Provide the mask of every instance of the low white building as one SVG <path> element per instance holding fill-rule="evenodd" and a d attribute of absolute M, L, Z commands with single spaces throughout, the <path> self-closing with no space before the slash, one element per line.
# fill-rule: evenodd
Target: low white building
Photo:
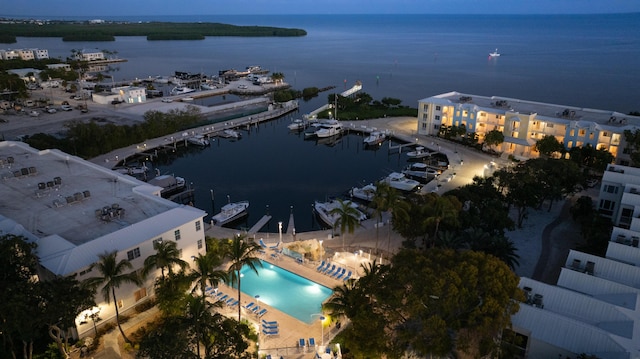
<path fill-rule="evenodd" d="M 111 89 L 111 93 L 117 93 L 121 101 L 128 103 L 141 103 L 146 102 L 146 88 L 142 87 L 128 86 L 124 86 L 120 87 L 116 87 Z"/>
<path fill-rule="evenodd" d="M 84 61 L 90 61 L 88 62 L 95 61 L 104 60 L 105 58 L 104 53 L 101 51 L 93 51 L 82 50 L 76 54 L 76 58 L 79 60 Z"/>
<path fill-rule="evenodd" d="M 4 60 L 20 59 L 20 54 L 18 50 L 0 50 L 0 55 L 3 61 Z"/>
<path fill-rule="evenodd" d="M 24 236 L 38 245 L 36 251 L 40 261 L 42 279 L 52 276 L 75 276 L 80 281 L 99 274 L 90 266 L 97 261 L 100 254 L 117 250 L 117 260 L 128 259 L 136 271 L 142 269 L 145 258 L 155 253 L 154 244 L 160 241 L 175 241 L 183 259 L 190 262 L 191 257 L 205 253 L 204 217 L 207 213 L 196 208 L 171 202 L 160 197 L 160 188 L 56 150 L 38 151 L 21 142 L 0 141 L 0 194 L 3 204 L 0 208 L 0 232 Z M 125 285 L 117 289 L 118 307 L 124 313 L 146 299 L 153 291 L 154 277 L 159 273 L 153 273 L 142 286 Z M 114 302 L 108 305 L 98 293 L 96 299 L 100 318 L 105 322 L 115 317 Z M 76 322 L 78 335 L 83 336 L 93 332 L 93 323 L 80 315 Z"/>
<path fill-rule="evenodd" d="M 40 49 L 34 48 L 32 49 L 24 49 L 4 50 L 0 50 L 0 59 L 4 60 L 19 59 L 25 60 L 44 59 L 49 59 L 48 49 Z"/>

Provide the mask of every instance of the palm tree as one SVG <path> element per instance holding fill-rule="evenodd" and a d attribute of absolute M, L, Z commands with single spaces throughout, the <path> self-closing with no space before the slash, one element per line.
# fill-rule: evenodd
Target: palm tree
<path fill-rule="evenodd" d="M 392 212 L 400 198 L 398 191 L 385 182 L 379 182 L 376 186 L 376 191 L 372 200 L 375 207 L 375 213 L 379 223 L 382 221 L 382 213 L 387 211 Z M 376 254 L 378 250 L 378 245 L 379 235 L 378 226 L 376 226 Z M 389 243 L 390 241 L 390 234 L 391 228 L 389 228 Z"/>
<path fill-rule="evenodd" d="M 339 226 L 342 238 L 343 250 L 344 252 L 345 244 L 344 234 L 347 230 L 349 234 L 353 234 L 356 226 L 360 224 L 359 219 L 360 212 L 355 208 L 354 208 L 351 201 L 343 201 L 338 199 L 339 206 L 332 209 L 329 213 L 332 215 L 337 215 L 339 216 L 335 223 L 333 227 Z"/>
<path fill-rule="evenodd" d="M 457 224 L 458 212 L 452 200 L 455 197 L 447 196 L 442 197 L 432 193 L 432 198 L 426 205 L 430 214 L 428 216 L 425 220 L 425 224 L 432 226 L 434 226 L 434 231 L 431 242 L 431 247 L 434 244 L 438 234 L 440 224 L 443 222 Z"/>
<path fill-rule="evenodd" d="M 322 305 L 322 312 L 326 312 L 332 319 L 336 319 L 339 323 L 340 318 L 350 318 L 354 316 L 358 307 L 362 304 L 359 302 L 360 296 L 356 294 L 357 290 L 356 281 L 350 279 L 342 285 L 334 287 L 332 297 Z"/>
<path fill-rule="evenodd" d="M 257 266 L 262 267 L 262 263 L 257 255 L 261 247 L 253 241 L 248 240 L 245 235 L 237 235 L 230 241 L 230 245 L 227 249 L 226 257 L 231 261 L 230 267 L 228 269 L 228 274 L 227 281 L 233 283 L 237 283 L 238 299 L 241 297 L 241 279 L 240 270 L 246 265 L 258 275 Z M 238 321 L 241 321 L 241 306 L 238 304 Z"/>
<path fill-rule="evenodd" d="M 165 275 L 164 273 L 166 267 L 170 276 L 174 273 L 172 268 L 177 264 L 183 270 L 188 267 L 188 263 L 180 258 L 180 252 L 175 241 L 162 241 L 155 244 L 154 245 L 156 253 L 146 258 L 144 262 L 143 273 L 145 276 L 153 269 L 161 269 L 161 276 L 164 281 Z"/>
<path fill-rule="evenodd" d="M 199 254 L 199 256 L 194 258 L 195 266 L 191 273 L 191 277 L 194 282 L 197 282 L 193 288 L 192 293 L 198 288 L 200 289 L 202 296 L 202 300 L 204 303 L 206 296 L 206 290 L 207 284 L 215 288 L 220 282 L 227 281 L 227 273 L 223 270 L 216 269 L 222 264 L 222 260 L 211 252 L 207 252 L 205 255 Z"/>
<path fill-rule="evenodd" d="M 92 265 L 91 269 L 96 268 L 98 272 L 101 276 L 87 279 L 89 285 L 97 287 L 102 285 L 101 292 L 105 301 L 109 304 L 112 296 L 115 308 L 117 325 L 124 339 L 128 343 L 132 343 L 126 336 L 120 325 L 118 305 L 115 290 L 125 283 L 133 283 L 139 286 L 142 282 L 136 272 L 123 273 L 127 270 L 133 267 L 129 260 L 124 259 L 117 262 L 117 250 L 99 255 L 99 261 Z"/>

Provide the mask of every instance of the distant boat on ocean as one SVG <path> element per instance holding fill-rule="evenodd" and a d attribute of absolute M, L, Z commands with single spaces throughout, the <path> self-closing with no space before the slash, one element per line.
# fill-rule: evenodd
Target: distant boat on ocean
<path fill-rule="evenodd" d="M 500 52 L 499 54 L 497 47 L 494 52 L 489 53 L 489 56 L 492 57 L 498 57 L 500 56 Z"/>

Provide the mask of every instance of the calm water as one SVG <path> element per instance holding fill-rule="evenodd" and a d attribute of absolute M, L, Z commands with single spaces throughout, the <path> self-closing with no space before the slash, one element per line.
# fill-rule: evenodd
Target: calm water
<path fill-rule="evenodd" d="M 113 74 L 116 80 L 171 74 L 176 70 L 217 74 L 218 70 L 256 65 L 282 73 L 293 88 L 336 86 L 339 91 L 361 79 L 365 91 L 377 99 L 384 97 L 400 98 L 405 105 L 416 106 L 419 99 L 452 90 L 482 95 L 494 95 L 622 112 L 639 111 L 640 75 L 637 64 L 640 57 L 640 14 L 622 15 L 488 16 L 424 15 L 360 15 L 212 16 L 133 18 L 127 20 L 211 21 L 244 25 L 262 25 L 303 28 L 309 36 L 297 38 L 210 38 L 200 41 L 148 41 L 140 37 L 119 37 L 115 42 L 65 43 L 59 39 L 19 38 L 12 48 L 48 48 L 51 57 L 68 57 L 73 49 L 108 49 L 129 61 L 114 68 Z M 288 133 L 286 127 L 290 117 L 261 125 L 236 142 L 222 140 L 206 150 L 189 152 L 172 162 L 159 165 L 162 171 L 185 177 L 197 187 L 197 206 L 211 212 L 210 190 L 214 189 L 216 209 L 228 200 L 251 200 L 251 214 L 245 226 L 251 226 L 265 213 L 267 204 L 274 218 L 268 230 L 276 233 L 278 221 L 287 222 L 293 205 L 297 231 L 317 228 L 310 211 L 312 202 L 344 192 L 352 186 L 377 179 L 389 172 L 403 167 L 402 159 L 387 156 L 386 151 L 362 151 L 360 137 L 348 136 L 333 147 L 317 144 Z M 325 104 L 327 93 L 307 102 L 302 102 L 299 116 Z M 499 58 L 489 59 L 487 54 L 497 48 L 501 54 Z"/>
<path fill-rule="evenodd" d="M 259 275 L 246 267 L 241 270 L 242 279 L 241 290 L 252 297 L 259 296 L 259 303 L 264 303 L 308 324 L 312 323 L 318 317 L 313 315 L 321 312 L 321 305 L 332 293 L 331 289 L 310 281 L 279 267 L 263 262 L 264 268 L 258 268 Z"/>

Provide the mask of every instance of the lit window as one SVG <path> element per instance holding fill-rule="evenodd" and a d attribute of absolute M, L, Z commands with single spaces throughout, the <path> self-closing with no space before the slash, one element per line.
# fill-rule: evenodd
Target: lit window
<path fill-rule="evenodd" d="M 147 295 L 146 288 L 142 288 L 134 292 L 134 297 L 136 302 L 146 297 Z"/>

